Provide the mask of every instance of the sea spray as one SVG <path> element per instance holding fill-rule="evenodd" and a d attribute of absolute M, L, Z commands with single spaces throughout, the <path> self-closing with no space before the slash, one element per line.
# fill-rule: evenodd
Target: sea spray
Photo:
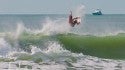
<path fill-rule="evenodd" d="M 18 39 L 20 35 L 23 31 L 23 25 L 19 23 L 18 25 L 17 23 L 17 29 L 9 32 L 5 32 L 4 34 L 6 34 L 4 36 L 0 38 L 0 50 L 1 48 L 0 52 L 0 56 L 4 57 L 9 58 L 9 54 L 12 52 L 17 51 L 17 49 L 19 49 L 18 40 Z M 18 50 L 18 51 L 19 51 L 19 50 Z"/>
<path fill-rule="evenodd" d="M 17 27 L 15 32 L 12 34 L 14 34 L 14 38 L 17 39 L 19 38 L 20 34 L 24 31 L 24 27 L 23 23 L 17 23 Z"/>
<path fill-rule="evenodd" d="M 27 31 L 37 34 L 41 34 L 39 33 L 46 35 L 50 35 L 61 34 L 74 33 L 78 34 L 76 33 L 81 33 L 79 32 L 83 26 L 83 20 L 81 23 L 81 24 L 74 27 L 73 28 L 69 25 L 68 20 L 68 16 L 67 14 L 67 18 L 59 18 L 53 19 L 49 17 L 45 17 L 47 18 L 44 20 L 45 21 L 41 23 L 42 25 L 40 29 L 32 30 L 31 30 L 27 28 L 26 29 Z M 83 5 L 81 5 L 79 6 L 73 10 L 73 16 L 76 17 L 80 17 L 81 19 L 82 20 L 84 19 L 85 11 L 85 6 Z"/>
<path fill-rule="evenodd" d="M 11 37 L 13 42 L 12 43 L 14 47 L 13 49 L 17 50 L 15 51 L 20 51 L 21 49 L 20 48 L 19 41 L 18 40 L 20 36 L 23 32 L 24 31 L 24 27 L 23 23 L 17 23 L 17 27 L 15 31 L 13 33 L 12 31 Z"/>
<path fill-rule="evenodd" d="M 51 35 L 61 33 L 61 34 L 64 33 L 68 33 L 69 32 L 71 28 L 68 24 L 67 20 L 65 19 L 61 20 L 63 19 L 53 20 L 47 19 L 45 23 L 45 25 L 44 23 L 41 31 L 41 33 L 42 33 L 46 35 Z"/>
<path fill-rule="evenodd" d="M 81 28 L 83 28 L 83 20 L 80 25 L 78 25 L 73 28 L 69 25 L 68 21 L 68 17 L 67 19 L 63 19 L 59 18 L 55 20 L 53 20 L 49 18 L 47 18 L 45 23 L 43 23 L 43 26 L 41 30 L 40 31 L 36 31 L 38 32 L 46 35 L 61 34 L 62 34 L 66 33 L 64 34 L 71 33 L 80 33 L 79 30 L 80 32 Z M 81 5 L 77 7 L 73 12 L 73 16 L 76 17 L 80 17 L 82 21 L 83 18 L 84 20 L 85 10 L 85 6 L 83 5 Z"/>
<path fill-rule="evenodd" d="M 73 10 L 73 16 L 76 17 L 83 17 L 85 14 L 85 6 L 83 5 L 79 5 L 80 6 L 76 6 L 78 7 Z"/>
<path fill-rule="evenodd" d="M 8 52 L 9 54 L 12 50 L 12 49 L 11 45 L 4 40 L 4 38 L 0 38 L 0 56 L 3 57 L 7 57 L 8 56 Z"/>

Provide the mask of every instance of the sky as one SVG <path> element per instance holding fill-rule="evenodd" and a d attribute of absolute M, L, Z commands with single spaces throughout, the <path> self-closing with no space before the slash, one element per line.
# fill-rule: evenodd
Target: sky
<path fill-rule="evenodd" d="M 0 14 L 65 14 L 69 13 L 69 10 L 71 10 L 75 8 L 80 5 L 84 5 L 85 6 L 85 10 L 86 14 L 90 14 L 96 9 L 101 9 L 102 11 L 102 13 L 107 14 L 125 14 L 125 0 L 0 0 Z"/>

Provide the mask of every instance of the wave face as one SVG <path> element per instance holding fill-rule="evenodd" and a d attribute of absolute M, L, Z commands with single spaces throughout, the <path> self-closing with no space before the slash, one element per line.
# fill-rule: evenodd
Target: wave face
<path fill-rule="evenodd" d="M 60 42 L 64 45 L 65 48 L 74 52 L 80 53 L 81 52 L 87 55 L 96 56 L 103 58 L 110 58 L 119 59 L 123 59 L 125 58 L 124 55 L 125 57 L 124 51 L 125 45 L 124 40 L 125 42 L 125 34 L 120 34 L 113 36 L 107 36 L 101 37 L 93 36 L 87 35 L 89 36 L 85 35 L 74 35 L 71 34 L 67 35 L 62 35 L 58 37 L 60 38 L 58 38 Z"/>
<path fill-rule="evenodd" d="M 125 46 L 125 32 L 124 34 L 125 28 L 125 23 L 124 25 L 125 19 L 125 15 L 107 15 L 99 16 L 85 15 L 81 13 L 75 13 L 74 11 L 74 16 L 79 16 L 84 18 L 82 18 L 82 22 L 79 26 L 71 27 L 67 22 L 67 15 L 59 15 L 55 14 L 51 15 L 1 15 L 0 18 L 0 68 L 1 70 L 8 69 L 17 70 L 15 69 L 40 70 L 51 70 L 49 69 L 56 70 L 87 70 L 125 70 L 125 60 L 124 62 L 125 56 L 124 52 Z M 84 10 L 84 6 L 79 6 L 76 12 L 80 12 Z"/>

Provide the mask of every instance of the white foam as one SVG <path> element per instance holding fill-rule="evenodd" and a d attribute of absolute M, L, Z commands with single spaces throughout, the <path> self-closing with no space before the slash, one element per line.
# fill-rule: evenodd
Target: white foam
<path fill-rule="evenodd" d="M 48 42 L 48 47 L 42 51 L 45 53 L 59 53 L 57 54 L 64 52 L 68 52 L 68 50 L 66 50 L 63 48 L 62 47 L 58 42 L 54 42 L 50 41 L 52 42 Z"/>
<path fill-rule="evenodd" d="M 66 67 L 63 65 L 60 64 L 56 65 L 42 65 L 41 68 L 43 70 L 51 70 L 49 69 L 54 70 L 66 70 Z M 49 67 L 48 68 L 48 66 L 49 66 Z"/>
<path fill-rule="evenodd" d="M 36 46 L 31 45 L 31 54 L 34 54 L 38 52 L 41 52 L 41 49 L 36 47 Z"/>
<path fill-rule="evenodd" d="M 5 41 L 4 38 L 0 38 L 0 56 L 2 57 L 6 57 L 7 56 L 9 52 L 11 52 L 12 49 L 10 44 Z"/>

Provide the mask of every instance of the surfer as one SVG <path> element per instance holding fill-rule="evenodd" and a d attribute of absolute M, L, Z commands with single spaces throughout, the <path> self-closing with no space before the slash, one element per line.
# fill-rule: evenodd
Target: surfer
<path fill-rule="evenodd" d="M 69 20 L 69 24 L 73 27 L 74 27 L 76 23 L 77 25 L 80 24 L 81 20 L 80 17 L 77 17 L 73 18 L 72 13 L 72 11 L 70 11 Z"/>

